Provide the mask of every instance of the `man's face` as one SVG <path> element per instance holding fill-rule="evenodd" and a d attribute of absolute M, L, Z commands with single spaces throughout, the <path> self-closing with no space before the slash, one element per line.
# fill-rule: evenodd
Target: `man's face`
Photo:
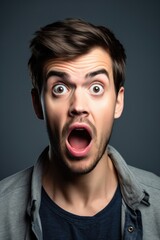
<path fill-rule="evenodd" d="M 116 96 L 113 77 L 112 66 L 112 60 L 107 52 L 100 48 L 95 48 L 89 52 L 89 53 L 71 61 L 51 61 L 46 65 L 44 70 L 46 79 L 43 85 L 41 96 L 41 102 L 43 114 L 45 120 L 50 141 L 50 149 L 53 162 L 57 160 L 59 164 L 74 173 L 82 174 L 89 172 L 95 168 L 100 159 L 104 157 L 105 150 L 111 134 L 114 118 L 120 117 L 123 107 L 123 88 L 120 89 L 118 96 Z"/>

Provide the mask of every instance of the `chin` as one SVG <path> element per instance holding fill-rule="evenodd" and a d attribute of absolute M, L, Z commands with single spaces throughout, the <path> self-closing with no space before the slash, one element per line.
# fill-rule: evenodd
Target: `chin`
<path fill-rule="evenodd" d="M 94 170 L 100 160 L 101 159 L 97 159 L 97 160 L 93 162 L 89 162 L 89 160 L 84 160 L 85 159 L 81 160 L 78 160 L 75 162 L 72 161 L 71 163 L 69 162 L 70 163 L 65 163 L 66 169 L 69 173 L 76 175 L 84 175 L 89 173 Z"/>

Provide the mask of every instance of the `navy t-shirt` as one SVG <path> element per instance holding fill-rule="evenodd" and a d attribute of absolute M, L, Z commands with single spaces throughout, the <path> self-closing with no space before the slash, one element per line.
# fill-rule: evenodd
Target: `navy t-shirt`
<path fill-rule="evenodd" d="M 41 203 L 40 210 L 40 216 L 42 224 L 43 236 L 43 240 L 120 240 L 121 238 L 121 194 L 119 186 L 116 191 L 114 196 L 108 205 L 102 210 L 93 216 L 78 216 L 74 214 L 68 212 L 61 208 L 56 204 L 52 201 L 43 188 L 42 189 Z"/>

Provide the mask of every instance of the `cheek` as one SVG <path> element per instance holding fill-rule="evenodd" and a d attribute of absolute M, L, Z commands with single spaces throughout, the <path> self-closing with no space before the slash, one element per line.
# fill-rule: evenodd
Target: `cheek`
<path fill-rule="evenodd" d="M 63 106 L 58 104 L 53 100 L 47 99 L 46 101 L 45 99 L 44 110 L 45 120 L 48 128 L 52 129 L 53 130 L 58 129 L 60 130 L 63 126 L 63 125 L 66 121 L 66 119 L 67 111 L 65 106 L 63 103 Z"/>
<path fill-rule="evenodd" d="M 97 131 L 98 132 L 102 135 L 110 133 L 110 131 L 111 131 L 114 119 L 115 105 L 113 103 L 114 101 L 104 101 L 96 107 L 94 108 L 95 114 L 95 118 L 94 120 L 96 125 Z"/>
<path fill-rule="evenodd" d="M 93 108 L 92 109 L 97 120 L 98 119 L 102 124 L 104 120 L 105 121 L 107 122 L 112 120 L 113 118 L 114 120 L 115 105 L 115 99 L 111 98 L 107 98 L 100 101 L 94 102 L 94 104 L 92 104 Z"/>

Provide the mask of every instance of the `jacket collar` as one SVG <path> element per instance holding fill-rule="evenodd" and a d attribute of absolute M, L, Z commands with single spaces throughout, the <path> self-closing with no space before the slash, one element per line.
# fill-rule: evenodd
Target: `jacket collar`
<path fill-rule="evenodd" d="M 129 167 L 126 163 L 122 157 L 114 148 L 109 145 L 108 144 L 107 150 L 108 154 L 110 157 L 115 167 L 117 172 L 120 185 L 123 198 L 125 202 L 131 209 L 136 210 L 141 203 L 147 205 L 145 206 L 149 206 L 150 205 L 149 200 L 149 194 L 143 189 L 133 173 L 132 172 Z"/>
<path fill-rule="evenodd" d="M 43 167 L 46 160 L 46 158 L 48 154 L 48 149 L 50 148 L 46 147 L 40 156 L 38 160 L 33 168 L 32 178 L 31 183 L 31 196 L 30 200 L 28 204 L 27 211 L 31 219 L 31 222 L 32 230 L 37 237 L 37 239 L 43 240 L 42 233 L 42 228 L 40 218 L 39 211 L 41 200 L 42 179 L 43 171 Z"/>

